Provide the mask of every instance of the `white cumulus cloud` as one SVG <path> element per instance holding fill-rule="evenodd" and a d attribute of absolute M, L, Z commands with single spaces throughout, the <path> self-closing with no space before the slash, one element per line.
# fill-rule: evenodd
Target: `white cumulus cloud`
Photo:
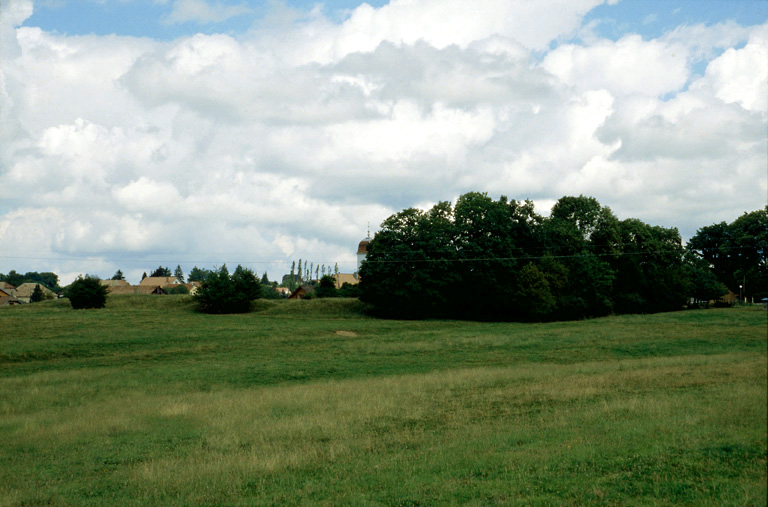
<path fill-rule="evenodd" d="M 576 42 L 570 37 L 585 29 L 583 18 L 600 0 L 538 2 L 489 0 L 468 3 L 455 0 L 395 0 L 382 7 L 360 6 L 339 22 L 330 21 L 319 7 L 304 16 L 289 16 L 239 35 L 218 33 L 194 34 L 168 41 L 118 36 L 68 36 L 21 24 L 31 14 L 31 2 L 9 0 L 0 12 L 0 242 L 18 245 L 13 256 L 0 257 L 0 271 L 56 271 L 64 281 L 85 272 L 109 276 L 119 268 L 133 281 L 159 264 L 184 267 L 242 263 L 277 280 L 297 258 L 354 271 L 357 243 L 387 216 L 406 207 L 450 199 L 474 190 L 534 201 L 542 212 L 563 195 L 592 195 L 623 217 L 679 228 L 685 237 L 704 225 L 733 218 L 765 204 L 767 99 L 766 26 L 743 27 L 733 22 L 679 27 L 652 40 L 629 32 L 615 41 L 593 37 Z M 213 23 L 246 12 L 240 3 L 173 2 L 175 22 Z"/>

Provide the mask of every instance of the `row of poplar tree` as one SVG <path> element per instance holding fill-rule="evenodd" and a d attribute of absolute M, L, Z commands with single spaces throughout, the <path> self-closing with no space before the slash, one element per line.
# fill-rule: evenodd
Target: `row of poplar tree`
<path fill-rule="evenodd" d="M 677 229 L 650 225 L 636 219 L 619 220 L 610 210 L 591 197 L 562 197 L 554 206 L 549 217 L 538 216 L 531 201 L 494 200 L 482 192 L 462 195 L 455 204 L 441 201 L 428 211 L 410 208 L 388 217 L 368 247 L 368 255 L 360 269 L 360 299 L 372 305 L 380 315 L 404 318 L 448 317 L 453 318 L 532 321 L 573 319 L 619 313 L 645 313 L 674 310 L 724 296 L 729 289 L 745 298 L 768 297 L 768 208 L 745 214 L 731 224 L 722 223 L 703 228 L 684 247 Z"/>

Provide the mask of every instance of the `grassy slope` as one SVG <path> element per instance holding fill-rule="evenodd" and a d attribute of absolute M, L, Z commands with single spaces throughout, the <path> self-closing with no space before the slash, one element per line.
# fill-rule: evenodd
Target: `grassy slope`
<path fill-rule="evenodd" d="M 293 503 L 409 505 L 443 503 L 506 504 L 557 503 L 766 504 L 766 314 L 758 309 L 713 310 L 533 325 L 434 321 L 422 322 L 384 321 L 362 317 L 352 301 L 260 302 L 257 314 L 211 317 L 193 312 L 187 297 L 129 296 L 111 299 L 107 309 L 73 312 L 63 300 L 0 310 L 0 504 Z"/>

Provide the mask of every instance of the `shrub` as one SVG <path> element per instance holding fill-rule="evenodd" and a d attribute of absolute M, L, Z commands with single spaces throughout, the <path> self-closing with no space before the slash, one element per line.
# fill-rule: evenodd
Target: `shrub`
<path fill-rule="evenodd" d="M 353 285 L 347 282 L 345 282 L 338 291 L 339 297 L 348 298 L 359 298 L 359 285 Z"/>
<path fill-rule="evenodd" d="M 214 314 L 247 313 L 251 308 L 251 301 L 260 297 L 261 289 L 259 281 L 252 271 L 239 265 L 231 276 L 224 264 L 220 269 L 212 271 L 193 298 L 198 304 L 200 311 Z"/>
<path fill-rule="evenodd" d="M 276 290 L 276 288 L 272 285 L 261 284 L 261 292 L 260 297 L 267 299 L 284 299 L 284 296 Z"/>
<path fill-rule="evenodd" d="M 103 308 L 106 305 L 107 291 L 106 287 L 101 284 L 98 277 L 86 275 L 85 277 L 79 276 L 69 287 L 66 294 L 70 301 L 73 309 Z"/>
<path fill-rule="evenodd" d="M 189 294 L 189 289 L 184 285 L 177 285 L 170 288 L 165 289 L 168 295 L 185 295 Z"/>
<path fill-rule="evenodd" d="M 335 287 L 336 282 L 333 276 L 329 275 L 324 275 L 321 279 L 318 286 L 314 291 L 317 297 L 320 298 L 337 297 L 337 291 Z"/>

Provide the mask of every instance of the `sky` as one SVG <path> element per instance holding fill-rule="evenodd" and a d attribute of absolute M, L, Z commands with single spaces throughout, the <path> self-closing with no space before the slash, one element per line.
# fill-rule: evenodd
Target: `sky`
<path fill-rule="evenodd" d="M 132 284 L 159 266 L 190 268 L 240 264 L 277 281 L 299 259 L 349 272 L 355 271 L 357 243 L 390 215 L 408 207 L 427 208 L 474 190 L 518 200 L 531 199 L 543 216 L 562 195 L 591 195 L 621 219 L 636 218 L 650 224 L 678 228 L 684 242 L 700 228 L 764 207 L 768 198 L 768 0 L 415 0 L 314 2 L 299 0 L 0 0 L 0 272 L 54 271 L 64 285 L 83 273 L 107 278 L 120 269 Z"/>

